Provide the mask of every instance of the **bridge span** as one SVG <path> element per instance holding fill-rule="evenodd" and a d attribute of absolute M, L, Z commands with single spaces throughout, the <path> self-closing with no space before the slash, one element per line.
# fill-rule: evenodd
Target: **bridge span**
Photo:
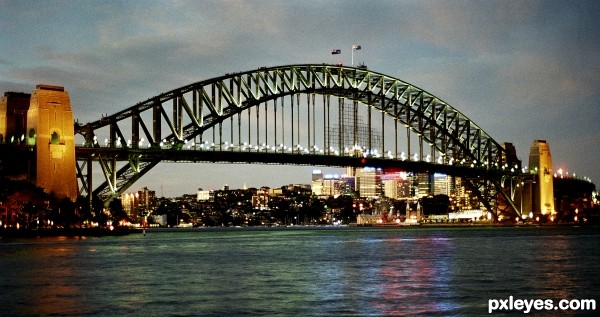
<path fill-rule="evenodd" d="M 257 162 L 269 163 L 348 166 L 362 166 L 365 158 L 370 165 L 393 166 L 418 171 L 441 172 L 455 172 L 468 178 L 467 182 L 488 209 L 498 212 L 499 208 L 517 210 L 502 183 L 508 177 L 529 177 L 514 153 L 504 147 L 458 110 L 432 94 L 411 84 L 387 75 L 366 69 L 333 65 L 289 65 L 279 67 L 261 68 L 245 72 L 229 74 L 187 85 L 153 97 L 100 120 L 76 127 L 76 133 L 82 137 L 78 151 L 78 174 L 83 195 L 91 189 L 91 166 L 95 161 L 101 168 L 106 180 L 92 192 L 106 199 L 120 194 L 162 160 Z M 84 147 L 98 149 L 93 155 Z M 110 152 L 123 153 L 116 156 Z"/>
<path fill-rule="evenodd" d="M 366 68 L 319 64 L 306 64 L 261 68 L 244 72 L 227 74 L 187 85 L 158 95 L 92 122 L 74 125 L 76 171 L 80 195 L 90 197 L 99 196 L 106 202 L 122 193 L 161 161 L 262 163 L 280 164 L 393 168 L 422 173 L 444 173 L 461 177 L 468 188 L 477 196 L 484 207 L 497 216 L 503 213 L 520 215 L 523 211 L 514 204 L 515 191 L 512 185 L 533 179 L 532 173 L 523 167 L 509 143 L 499 143 L 460 111 L 432 94 L 407 82 Z M 104 175 L 103 180 L 95 187 L 94 175 Z"/>

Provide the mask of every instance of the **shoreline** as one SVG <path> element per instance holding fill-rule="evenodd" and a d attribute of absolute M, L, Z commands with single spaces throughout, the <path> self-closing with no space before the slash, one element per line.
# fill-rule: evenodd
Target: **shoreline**
<path fill-rule="evenodd" d="M 66 228 L 44 229 L 27 230 L 21 229 L 18 230 L 14 229 L 4 229 L 0 230 L 0 240 L 4 239 L 23 238 L 32 238 L 55 237 L 61 236 L 70 237 L 92 237 L 115 236 L 122 236 L 137 233 L 142 233 L 141 229 L 125 227 L 117 227 L 112 230 L 108 228 Z"/>
<path fill-rule="evenodd" d="M 429 223 L 409 225 L 397 224 L 359 224 L 353 223 L 348 225 L 334 226 L 306 225 L 308 226 L 266 226 L 244 227 L 203 227 L 181 228 L 169 228 L 165 227 L 153 228 L 146 228 L 146 232 L 175 232 L 179 231 L 184 232 L 211 229 L 295 229 L 361 228 L 398 229 L 431 229 L 438 228 L 442 229 L 455 228 L 502 228 L 517 227 L 528 228 L 575 227 L 600 227 L 600 224 L 578 224 L 572 223 L 550 224 L 530 224 L 526 223 L 520 224 L 511 224 L 489 223 L 480 224 L 466 223 L 459 223 L 451 224 L 439 223 L 435 224 Z M 64 228 L 37 230 L 5 230 L 0 230 L 0 241 L 7 239 L 57 237 L 93 237 L 116 236 L 124 236 L 132 234 L 144 234 L 143 228 L 118 227 L 111 230 L 107 228 Z"/>

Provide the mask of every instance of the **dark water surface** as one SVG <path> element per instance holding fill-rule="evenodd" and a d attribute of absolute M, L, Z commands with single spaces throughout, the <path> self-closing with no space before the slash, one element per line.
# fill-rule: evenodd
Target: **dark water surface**
<path fill-rule="evenodd" d="M 405 315 L 442 316 L 476 316 L 488 314 L 488 300 L 513 298 L 532 299 L 600 299 L 600 228 L 554 227 L 512 228 L 359 228 L 243 229 L 237 228 L 158 231 L 121 237 L 51 238 L 0 240 L 0 315 L 197 316 L 275 316 L 382 316 Z M 534 315 L 580 315 L 578 311 L 530 312 Z"/>

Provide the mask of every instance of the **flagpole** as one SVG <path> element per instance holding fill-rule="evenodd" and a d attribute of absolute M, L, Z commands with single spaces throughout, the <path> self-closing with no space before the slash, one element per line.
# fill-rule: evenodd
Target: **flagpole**
<path fill-rule="evenodd" d="M 351 56 L 351 63 L 353 67 L 354 61 L 354 51 L 356 50 L 360 50 L 361 48 L 361 46 L 359 45 L 352 45 L 351 50 L 352 51 L 351 54 L 352 58 Z"/>

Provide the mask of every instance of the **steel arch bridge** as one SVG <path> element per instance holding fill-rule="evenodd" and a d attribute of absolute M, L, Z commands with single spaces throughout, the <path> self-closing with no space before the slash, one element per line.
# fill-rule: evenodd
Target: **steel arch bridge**
<path fill-rule="evenodd" d="M 233 73 L 187 85 L 153 97 L 121 111 L 84 125 L 76 124 L 75 133 L 80 140 L 76 150 L 80 194 L 88 197 L 99 196 L 106 202 L 119 195 L 161 161 L 271 163 L 339 166 L 372 166 L 386 168 L 399 168 L 416 172 L 439 172 L 460 176 L 488 210 L 498 215 L 502 212 L 520 212 L 512 202 L 510 190 L 505 189 L 503 179 L 522 176 L 520 161 L 465 115 L 439 98 L 411 84 L 387 75 L 366 69 L 334 65 L 305 64 L 263 68 L 239 73 Z M 97 188 L 93 189 L 94 166 L 99 166 L 105 179 Z"/>

